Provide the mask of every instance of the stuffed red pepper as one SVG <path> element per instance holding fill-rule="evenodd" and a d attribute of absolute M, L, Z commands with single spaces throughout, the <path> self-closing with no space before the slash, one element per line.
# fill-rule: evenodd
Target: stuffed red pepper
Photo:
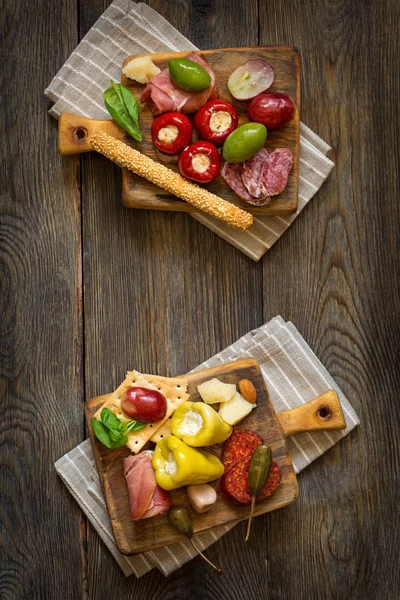
<path fill-rule="evenodd" d="M 189 146 L 180 154 L 178 163 L 181 174 L 185 177 L 200 183 L 209 183 L 217 177 L 220 169 L 220 156 L 216 147 L 212 144 L 206 141 L 198 141 Z"/>
<path fill-rule="evenodd" d="M 218 145 L 222 145 L 225 140 L 232 131 L 237 128 L 238 122 L 238 115 L 232 104 L 223 100 L 217 99 L 208 102 L 200 108 L 196 114 L 194 121 L 197 132 L 198 131 L 200 138 Z"/>
<path fill-rule="evenodd" d="M 153 121 L 151 129 L 152 139 L 154 144 L 161 153 L 172 156 L 180 154 L 184 148 L 190 144 L 192 139 L 192 125 L 189 119 L 183 114 L 179 112 L 169 112 L 158 117 Z"/>

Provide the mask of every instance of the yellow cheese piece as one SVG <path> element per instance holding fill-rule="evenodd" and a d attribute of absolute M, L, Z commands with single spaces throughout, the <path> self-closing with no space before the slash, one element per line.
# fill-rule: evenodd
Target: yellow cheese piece
<path fill-rule="evenodd" d="M 220 405 L 219 411 L 218 413 L 222 419 L 231 425 L 235 425 L 248 415 L 256 406 L 256 404 L 248 403 L 240 393 L 236 392 L 232 399 Z"/>
<path fill-rule="evenodd" d="M 153 63 L 150 56 L 144 56 L 135 58 L 128 62 L 122 70 L 125 76 L 137 81 L 142 84 L 147 84 L 151 78 L 160 73 L 160 69 Z"/>
<path fill-rule="evenodd" d="M 234 395 L 237 391 L 236 385 L 232 384 L 227 384 L 223 382 L 216 378 L 203 382 L 197 389 L 203 401 L 208 404 L 221 403 L 229 401 Z"/>

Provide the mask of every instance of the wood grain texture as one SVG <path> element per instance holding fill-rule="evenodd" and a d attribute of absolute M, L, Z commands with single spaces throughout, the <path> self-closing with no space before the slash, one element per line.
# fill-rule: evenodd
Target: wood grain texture
<path fill-rule="evenodd" d="M 127 143 L 128 135 L 125 130 L 120 127 L 112 120 L 98 120 L 67 113 L 62 113 L 58 121 L 58 148 L 61 155 L 65 156 L 94 151 L 90 141 L 96 132 L 103 132 Z"/>
<path fill-rule="evenodd" d="M 293 435 L 300 432 L 306 432 L 320 430 L 336 430 L 346 428 L 346 423 L 337 393 L 333 390 L 328 390 L 312 400 L 296 408 L 282 412 L 276 413 L 279 424 L 285 436 Z"/>
<path fill-rule="evenodd" d="M 399 50 L 397 41 L 398 3 L 392 0 L 353 2 L 349 0 L 271 0 L 267 3 L 219 0 L 148 1 L 200 48 L 278 44 L 297 45 L 302 55 L 302 119 L 334 147 L 331 156 L 336 166 L 324 187 L 258 265 L 184 214 L 163 214 L 125 210 L 121 205 L 120 171 L 97 155 L 81 157 L 86 398 L 113 388 L 123 377 L 126 364 L 161 373 L 184 372 L 276 314 L 291 318 L 357 409 L 362 426 L 299 475 L 300 497 L 296 504 L 257 519 L 257 535 L 244 545 L 244 525 L 240 524 L 206 552 L 214 562 L 229 561 L 229 574 L 217 580 L 199 559 L 192 561 L 166 580 L 156 569 L 141 579 L 126 578 L 89 524 L 85 549 L 85 527 L 75 503 L 54 473 L 53 461 L 84 437 L 81 397 L 79 270 L 79 174 L 77 157 L 60 159 L 56 151 L 57 125 L 47 116 L 43 90 L 76 44 L 78 26 L 80 39 L 109 4 L 109 0 L 63 0 L 59 3 L 17 0 L 4 4 L 0 19 L 2 60 L 1 161 L 1 353 L 3 418 L 1 428 L 1 554 L 0 595 L 8 600 L 56 598 L 77 600 L 86 589 L 88 599 L 228 600 L 315 600 L 397 600 L 399 587 L 398 546 L 399 425 L 397 416 L 400 298 L 398 270 L 400 207 L 398 201 L 399 120 L 397 115 Z"/>
<path fill-rule="evenodd" d="M 83 439 L 82 403 L 82 339 L 79 168 L 78 159 L 62 160 L 57 151 L 55 140 L 57 125 L 47 114 L 48 104 L 43 95 L 44 89 L 77 42 L 77 14 L 75 0 L 64 0 L 58 3 L 33 1 L 3 4 L 0 18 L 1 36 L 1 103 L 0 282 L 0 355 L 1 382 L 0 467 L 0 597 L 5 600 L 57 598 L 79 598 L 82 592 L 81 515 L 77 505 L 56 475 L 54 462 Z M 68 14 L 60 38 L 59 16 Z M 54 16 L 47 21 L 45 35 L 43 13 Z"/>
<path fill-rule="evenodd" d="M 185 538 L 170 526 L 167 515 L 160 516 L 135 522 L 131 521 L 128 495 L 123 466 L 123 459 L 132 453 L 125 447 L 111 451 L 97 440 L 90 425 L 91 419 L 104 402 L 104 396 L 87 401 L 85 413 L 89 428 L 90 436 L 117 546 L 123 554 L 135 554 L 178 542 Z M 258 432 L 267 444 L 271 446 L 274 460 L 280 465 L 282 478 L 278 488 L 271 497 L 256 505 L 255 516 L 286 506 L 297 500 L 298 490 L 296 478 L 286 444 L 283 432 L 276 417 L 258 362 L 254 359 L 246 359 L 195 372 L 184 377 L 188 380 L 188 393 L 192 402 L 202 400 L 196 388 L 202 383 L 215 377 L 224 382 L 237 385 L 240 380 L 246 378 L 251 380 L 257 391 L 257 407 L 246 417 L 241 426 Z M 200 533 L 217 526 L 248 518 L 249 506 L 237 506 L 227 501 L 218 493 L 217 501 L 210 512 L 200 515 L 191 508 L 185 489 L 181 488 L 170 492 L 171 505 L 184 506 L 189 510 L 193 523 L 194 533 Z M 218 482 L 212 484 L 218 492 Z M 326 423 L 321 422 L 320 426 L 326 427 Z M 220 447 L 216 454 L 220 456 Z M 153 444 L 147 446 L 154 448 Z"/>
<path fill-rule="evenodd" d="M 360 427 L 299 476 L 300 499 L 283 514 L 270 514 L 268 530 L 270 598 L 293 599 L 293 590 L 281 575 L 289 571 L 298 591 L 297 597 L 311 599 L 397 599 L 400 586 L 397 553 L 399 530 L 395 525 L 399 471 L 399 420 L 395 418 L 398 383 L 399 329 L 400 306 L 397 256 L 399 252 L 398 156 L 399 122 L 395 106 L 399 96 L 399 77 L 395 74 L 400 56 L 395 31 L 399 16 L 398 3 L 365 1 L 361 4 L 340 0 L 334 3 L 323 0 L 290 3 L 273 0 L 266 11 L 260 11 L 260 43 L 289 43 L 299 46 L 302 57 L 302 103 L 302 120 L 333 146 L 332 157 L 336 165 L 325 185 L 263 261 L 264 317 L 268 319 L 278 313 L 293 321 L 351 401 L 361 419 Z M 287 550 L 287 536 L 291 537 L 290 554 Z M 282 286 L 281 274 L 284 269 L 286 286 Z M 335 468 L 340 464 L 340 478 Z"/>
<path fill-rule="evenodd" d="M 300 93 L 300 63 L 298 49 L 286 46 L 272 46 L 268 47 L 257 47 L 229 48 L 213 50 L 204 50 L 203 54 L 215 75 L 219 97 L 233 104 L 238 112 L 240 125 L 248 122 L 247 110 L 249 103 L 235 100 L 228 90 L 227 83 L 231 73 L 248 60 L 262 58 L 274 67 L 275 79 L 268 91 L 272 93 L 286 93 L 294 100 L 296 107 L 293 119 L 282 129 L 268 132 L 268 137 L 265 146 L 269 152 L 281 147 L 290 148 L 294 158 L 293 165 L 286 188 L 282 193 L 272 199 L 268 205 L 260 207 L 253 206 L 241 200 L 220 175 L 206 187 L 209 191 L 226 200 L 255 215 L 289 215 L 296 212 L 297 206 L 299 179 Z M 125 205 L 132 208 L 193 212 L 195 208 L 133 173 L 123 169 L 123 200 Z M 138 150 L 142 151 L 153 159 L 159 161 L 160 156 L 153 145 L 151 134 L 151 126 L 154 118 L 149 108 L 141 104 L 140 119 L 143 141 L 139 144 L 130 139 L 129 143 Z M 177 57 L 185 57 L 188 52 L 152 54 L 153 62 L 161 69 L 166 68 L 168 60 Z M 139 101 L 145 87 L 122 74 L 121 83 L 129 89 Z M 167 166 L 179 173 L 177 164 L 169 162 Z M 131 56 L 124 61 L 124 65 L 135 57 Z M 199 139 L 194 128 L 194 140 Z"/>
<path fill-rule="evenodd" d="M 85 342 L 86 368 L 86 397 L 93 397 L 113 388 L 123 379 L 126 364 L 135 364 L 140 371 L 170 375 L 187 372 L 201 362 L 262 322 L 262 274 L 259 266 L 183 213 L 166 213 L 128 210 L 121 205 L 120 170 L 101 157 L 89 153 L 82 156 Z M 215 579 L 198 560 L 185 566 L 167 582 L 161 573 L 154 571 L 137 581 L 122 578 L 119 567 L 89 525 L 88 542 L 88 589 L 90 598 L 102 598 L 112 593 L 125 598 L 192 597 L 204 590 L 211 597 Z M 210 14 L 211 4 L 206 3 L 203 8 L 193 4 L 160 2 L 152 5 L 194 42 L 199 48 L 257 44 L 257 12 L 255 4 L 250 3 L 244 13 L 240 2 L 221 2 L 218 9 L 226 18 L 225 24 Z M 230 534 L 230 551 L 234 556 L 244 552 L 248 559 L 244 570 L 237 570 L 234 581 L 239 588 L 248 588 L 250 577 L 259 583 L 266 581 L 267 572 L 264 560 L 254 562 L 249 549 L 243 549 L 243 531 Z M 86 1 L 81 3 L 82 35 L 86 32 L 109 2 L 105 1 Z M 261 539 L 266 539 L 266 520 L 261 517 L 257 526 Z M 251 542 L 251 547 L 260 548 L 258 540 Z M 223 552 L 220 548 L 209 550 L 210 554 Z"/>

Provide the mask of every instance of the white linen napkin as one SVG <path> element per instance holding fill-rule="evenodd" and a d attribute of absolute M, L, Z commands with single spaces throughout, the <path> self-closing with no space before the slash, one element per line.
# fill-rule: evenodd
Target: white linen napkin
<path fill-rule="evenodd" d="M 120 81 L 122 63 L 127 56 L 138 53 L 155 53 L 173 51 L 197 50 L 195 46 L 158 13 L 145 4 L 135 3 L 130 0 L 114 0 L 81 41 L 45 91 L 46 96 L 55 103 L 49 113 L 57 119 L 64 111 L 92 118 L 105 119 L 110 118 L 103 102 L 103 91 L 109 87 L 110 79 Z M 282 217 L 255 217 L 253 225 L 247 231 L 237 231 L 204 213 L 197 212 L 189 214 L 257 262 L 264 254 L 281 236 L 325 181 L 334 165 L 327 155 L 331 147 L 301 122 L 300 135 L 300 169 L 298 209 L 294 215 Z"/>
<path fill-rule="evenodd" d="M 255 357 L 258 361 L 276 411 L 288 410 L 308 401 L 329 389 L 335 389 L 339 395 L 346 422 L 346 429 L 339 431 L 301 433 L 287 439 L 288 448 L 296 474 L 301 471 L 359 424 L 358 417 L 347 399 L 291 322 L 285 322 L 280 315 L 257 329 L 248 333 L 233 344 L 200 365 L 195 370 L 213 366 L 246 357 Z M 140 577 L 156 566 L 166 577 L 197 555 L 189 543 L 185 541 L 144 553 L 129 557 L 123 555 L 116 548 L 105 502 L 102 492 L 90 441 L 86 440 L 56 462 L 56 470 L 111 552 L 126 576 L 133 574 Z M 213 529 L 195 537 L 202 549 L 211 545 L 235 525 L 231 524 Z"/>

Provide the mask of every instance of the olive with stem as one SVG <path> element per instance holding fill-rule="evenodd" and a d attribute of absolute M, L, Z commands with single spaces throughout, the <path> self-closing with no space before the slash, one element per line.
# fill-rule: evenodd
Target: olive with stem
<path fill-rule="evenodd" d="M 202 559 L 219 575 L 221 575 L 223 571 L 212 563 L 200 550 L 193 539 L 193 525 L 188 512 L 184 507 L 174 506 L 168 511 L 168 518 L 171 525 L 175 527 L 178 531 L 186 536 L 191 544 Z"/>
<path fill-rule="evenodd" d="M 271 447 L 266 444 L 261 444 L 255 449 L 250 462 L 248 478 L 248 484 L 251 495 L 251 505 L 246 536 L 245 541 L 247 542 L 249 538 L 253 514 L 257 497 L 266 484 L 270 473 L 272 462 L 272 452 Z"/>

